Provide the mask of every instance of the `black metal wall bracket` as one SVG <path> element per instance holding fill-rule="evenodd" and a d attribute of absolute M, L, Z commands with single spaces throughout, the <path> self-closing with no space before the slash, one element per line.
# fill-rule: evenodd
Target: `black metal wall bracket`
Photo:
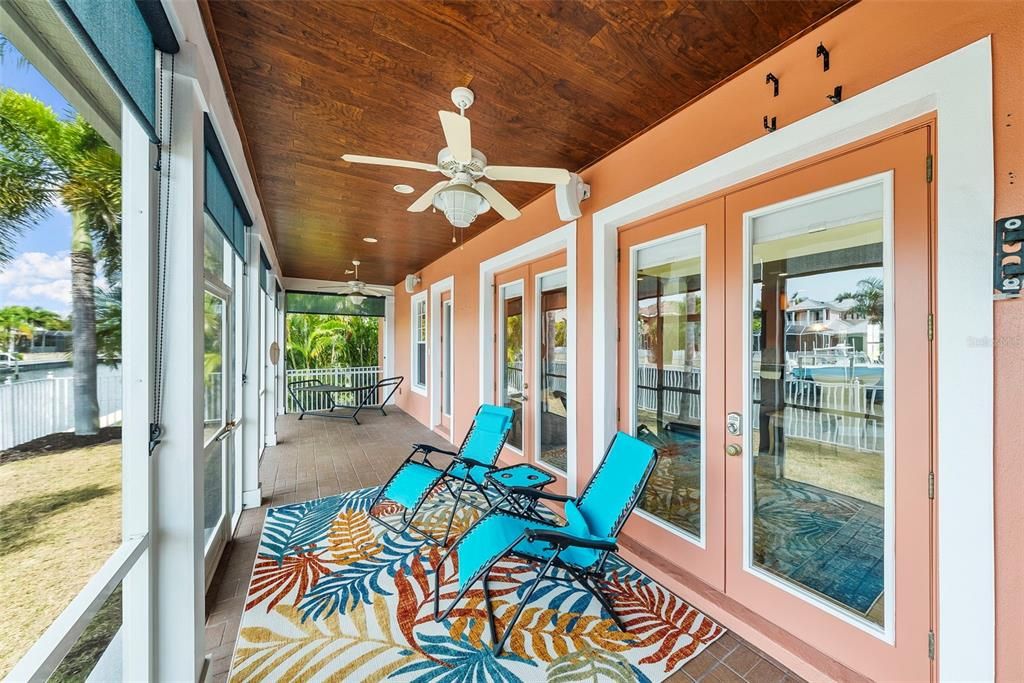
<path fill-rule="evenodd" d="M 816 50 L 816 58 L 823 57 L 823 71 L 828 71 L 830 67 L 829 52 L 821 42 Z"/>
<path fill-rule="evenodd" d="M 770 133 L 775 131 L 777 128 L 776 116 L 772 116 L 769 121 L 769 118 L 766 114 L 763 118 L 763 125 L 766 132 Z"/>
<path fill-rule="evenodd" d="M 826 95 L 827 99 L 833 104 L 839 104 L 842 100 L 842 85 L 837 85 L 834 89 L 833 93 Z"/>
<path fill-rule="evenodd" d="M 773 83 L 773 97 L 779 97 L 779 80 L 772 72 L 768 72 L 770 73 L 766 74 L 765 81 L 766 84 Z"/>

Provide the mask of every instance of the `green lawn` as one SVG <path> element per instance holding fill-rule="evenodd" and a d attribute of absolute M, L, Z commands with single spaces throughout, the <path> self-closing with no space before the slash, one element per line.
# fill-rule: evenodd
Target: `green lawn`
<path fill-rule="evenodd" d="M 121 542 L 121 444 L 115 441 L 52 454 L 44 454 L 0 465 L 0 605 L 4 606 L 4 624 L 0 631 L 0 678 L 7 674 L 23 653 L 32 645 L 114 551 Z M 54 678 L 58 680 L 82 680 L 120 623 L 119 590 L 109 600 Z"/>

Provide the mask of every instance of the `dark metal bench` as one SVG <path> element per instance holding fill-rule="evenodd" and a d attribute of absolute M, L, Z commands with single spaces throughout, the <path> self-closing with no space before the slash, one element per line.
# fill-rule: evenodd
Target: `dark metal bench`
<path fill-rule="evenodd" d="M 307 415 L 311 415 L 341 419 L 352 419 L 357 424 L 361 424 L 357 416 L 363 408 L 376 408 L 386 417 L 385 405 L 397 391 L 404 379 L 402 375 L 378 380 L 372 384 L 357 387 L 325 384 L 317 379 L 289 381 L 288 390 L 300 411 L 299 421 Z M 320 410 L 307 410 L 302 395 L 319 394 L 325 397 L 330 407 L 328 411 Z M 348 402 L 335 401 L 336 394 L 349 394 L 353 398 Z M 375 402 L 377 397 L 387 390 L 387 395 L 379 403 Z M 334 413 L 335 409 L 351 411 Z"/>

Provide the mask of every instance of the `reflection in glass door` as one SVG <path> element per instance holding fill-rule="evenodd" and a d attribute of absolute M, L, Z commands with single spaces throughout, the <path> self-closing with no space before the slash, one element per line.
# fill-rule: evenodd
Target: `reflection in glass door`
<path fill-rule="evenodd" d="M 538 460 L 564 474 L 567 472 L 567 423 L 568 417 L 567 356 L 568 312 L 566 271 L 562 270 L 538 276 L 540 300 L 538 329 L 540 336 L 540 396 L 535 405 L 540 414 L 536 418 L 539 423 L 539 441 Z"/>
<path fill-rule="evenodd" d="M 751 550 L 754 565 L 876 625 L 885 625 L 885 461 L 892 449 L 886 442 L 890 369 L 886 367 L 886 328 L 892 301 L 885 283 L 892 264 L 887 262 L 883 228 L 884 184 L 880 181 L 753 217 L 750 226 L 750 377 L 752 529 Z"/>
<path fill-rule="evenodd" d="M 521 452 L 523 448 L 523 406 L 527 399 L 525 391 L 529 388 L 525 380 L 525 360 L 523 340 L 524 308 L 524 282 L 521 280 L 499 287 L 499 335 L 498 368 L 499 404 L 512 409 L 514 413 L 513 427 L 505 444 Z"/>
<path fill-rule="evenodd" d="M 703 442 L 704 417 L 702 396 L 703 348 L 702 304 L 703 296 L 703 235 L 700 229 L 635 250 L 635 303 L 633 314 L 635 393 L 633 402 L 635 435 L 659 448 L 659 460 L 640 504 L 640 508 L 698 539 L 702 536 Z"/>

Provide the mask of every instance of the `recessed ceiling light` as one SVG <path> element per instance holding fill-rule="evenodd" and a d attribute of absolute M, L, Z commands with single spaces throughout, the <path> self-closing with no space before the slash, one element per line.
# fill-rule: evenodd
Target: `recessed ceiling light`
<path fill-rule="evenodd" d="M 410 194 L 415 191 L 413 187 L 409 185 L 405 184 L 398 184 L 394 186 L 394 190 L 399 193 L 404 194 Z"/>
<path fill-rule="evenodd" d="M 365 237 L 364 236 L 363 241 L 369 243 L 377 243 L 379 239 L 372 237 Z"/>

